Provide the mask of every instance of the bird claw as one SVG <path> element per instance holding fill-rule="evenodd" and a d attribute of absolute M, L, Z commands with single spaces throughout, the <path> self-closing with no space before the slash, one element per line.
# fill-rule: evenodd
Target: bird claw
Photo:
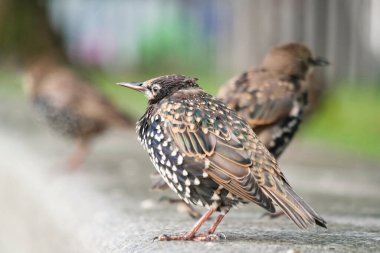
<path fill-rule="evenodd" d="M 221 233 L 217 233 L 213 235 L 217 235 L 219 238 L 220 239 L 226 240 L 228 238 L 224 235 L 226 234 Z"/>
<path fill-rule="evenodd" d="M 211 234 L 200 234 L 194 235 L 192 236 L 187 233 L 183 234 L 177 235 L 168 235 L 164 234 L 154 238 L 154 240 L 165 241 L 179 240 L 184 241 L 188 240 L 197 241 L 212 241 L 225 240 L 226 238 L 226 236 L 225 235 L 221 233 Z"/>
<path fill-rule="evenodd" d="M 225 240 L 226 238 L 226 236 L 222 233 L 217 233 L 213 234 L 200 234 L 195 236 L 192 240 L 197 241 L 214 241 Z"/>
<path fill-rule="evenodd" d="M 185 234 L 175 235 L 169 235 L 163 234 L 156 237 L 155 238 L 156 240 L 163 241 L 181 240 L 191 240 L 191 238 L 186 232 Z"/>

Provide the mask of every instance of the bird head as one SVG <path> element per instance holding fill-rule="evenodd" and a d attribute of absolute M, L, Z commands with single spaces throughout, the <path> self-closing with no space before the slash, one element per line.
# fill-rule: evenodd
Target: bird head
<path fill-rule="evenodd" d="M 290 75 L 297 76 L 303 78 L 310 73 L 313 67 L 320 66 L 325 66 L 330 63 L 322 57 L 314 57 L 309 49 L 305 45 L 298 43 L 287 43 L 272 48 L 266 56 L 263 63 L 262 67 L 274 71 L 278 71 L 285 74 Z"/>
<path fill-rule="evenodd" d="M 116 83 L 119 85 L 133 89 L 143 93 L 148 99 L 150 104 L 156 103 L 179 90 L 195 87 L 199 87 L 196 81 L 199 79 L 195 78 L 192 78 L 180 75 L 167 75 L 148 80 L 143 82 L 126 82 Z"/>

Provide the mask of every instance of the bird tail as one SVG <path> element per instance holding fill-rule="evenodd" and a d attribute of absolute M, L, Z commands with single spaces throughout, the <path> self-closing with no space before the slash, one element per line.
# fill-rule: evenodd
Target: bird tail
<path fill-rule="evenodd" d="M 310 226 L 318 225 L 322 227 L 327 228 L 327 224 L 325 220 L 316 213 L 301 197 L 296 194 L 290 186 L 285 182 L 281 190 L 284 192 L 276 191 L 269 191 L 265 189 L 266 192 L 273 200 L 284 212 L 300 229 L 306 229 Z"/>

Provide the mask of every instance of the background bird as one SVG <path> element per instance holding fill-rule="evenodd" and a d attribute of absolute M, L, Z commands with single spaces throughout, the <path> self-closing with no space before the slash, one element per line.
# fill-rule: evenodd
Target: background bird
<path fill-rule="evenodd" d="M 156 169 L 165 181 L 185 202 L 200 206 L 205 206 L 208 210 L 188 233 L 180 235 L 163 235 L 157 238 L 163 240 L 208 240 L 219 238 L 214 233 L 217 227 L 225 215 L 233 207 L 240 203 L 246 203 L 253 202 L 271 212 L 275 212 L 275 205 L 279 206 L 285 213 L 298 227 L 303 229 L 313 225 L 326 226 L 326 222 L 294 192 L 272 155 L 260 141 L 247 123 L 221 101 L 204 92 L 198 85 L 195 79 L 177 75 L 171 75 L 156 78 L 140 83 L 121 83 L 119 84 L 144 93 L 150 102 L 147 109 L 137 125 L 137 130 L 140 141 L 149 154 L 150 158 Z M 201 226 L 216 210 L 221 212 L 214 224 L 209 230 L 207 234 L 196 234 Z"/>
<path fill-rule="evenodd" d="M 228 106 L 236 111 L 238 115 L 247 121 L 250 126 L 273 155 L 277 158 L 281 155 L 297 131 L 303 119 L 305 111 L 308 108 L 310 99 L 314 101 L 319 94 L 320 90 L 317 86 L 321 86 L 312 75 L 314 66 L 324 66 L 328 64 L 326 60 L 318 57 L 314 58 L 310 50 L 304 45 L 297 43 L 287 43 L 273 48 L 269 51 L 260 67 L 245 72 L 235 77 L 225 84 L 219 91 L 218 98 L 225 102 Z"/>
<path fill-rule="evenodd" d="M 87 82 L 75 75 L 72 71 L 53 59 L 44 57 L 33 61 L 27 66 L 24 78 L 24 88 L 31 100 L 33 106 L 36 110 L 47 122 L 53 129 L 68 137 L 74 138 L 77 143 L 76 149 L 68 161 L 68 166 L 73 169 L 79 167 L 84 160 L 88 152 L 90 141 L 109 127 L 118 127 L 130 129 L 134 128 L 134 121 L 132 117 L 127 116 L 121 112 L 97 90 Z"/>

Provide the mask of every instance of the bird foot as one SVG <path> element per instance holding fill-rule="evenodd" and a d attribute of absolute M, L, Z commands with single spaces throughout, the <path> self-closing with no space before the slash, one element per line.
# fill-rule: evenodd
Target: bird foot
<path fill-rule="evenodd" d="M 226 238 L 226 236 L 222 233 L 216 233 L 212 234 L 200 234 L 195 236 L 192 240 L 197 241 L 212 241 L 225 240 Z"/>
<path fill-rule="evenodd" d="M 192 235 L 188 233 L 184 233 L 186 234 L 174 235 L 166 235 L 164 234 L 154 238 L 160 241 L 170 241 L 174 240 L 181 241 L 190 241 L 188 240 L 195 241 L 217 241 L 222 239 L 226 239 L 226 237 L 225 235 L 221 233 L 211 234 L 202 234 Z"/>
<path fill-rule="evenodd" d="M 281 211 L 274 213 L 265 213 L 260 216 L 260 218 L 269 217 L 271 219 L 275 219 L 285 215 L 285 213 Z"/>

